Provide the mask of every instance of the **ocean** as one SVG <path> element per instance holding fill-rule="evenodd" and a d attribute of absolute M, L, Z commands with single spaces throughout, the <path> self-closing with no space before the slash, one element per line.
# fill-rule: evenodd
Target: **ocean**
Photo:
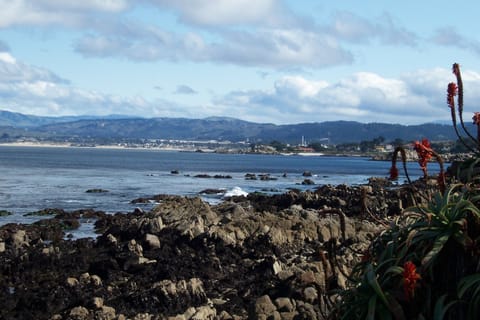
<path fill-rule="evenodd" d="M 220 189 L 221 193 L 210 195 L 201 195 L 207 202 L 214 203 L 221 201 L 225 193 L 236 194 L 255 192 L 280 193 L 295 188 L 304 190 L 312 189 L 325 184 L 336 185 L 340 184 L 357 185 L 367 183 L 369 177 L 388 177 L 390 162 L 372 161 L 368 158 L 356 157 L 307 156 L 293 155 L 223 154 L 169 151 L 145 149 L 116 149 L 60 147 L 24 147 L 0 146 L 0 209 L 12 212 L 9 216 L 0 217 L 0 225 L 12 222 L 19 223 L 30 223 L 40 218 L 25 214 L 47 208 L 59 208 L 69 211 L 88 208 L 104 211 L 108 213 L 129 212 L 138 207 L 148 210 L 155 204 L 131 204 L 133 199 L 161 194 L 196 196 L 205 189 Z M 414 180 L 422 174 L 416 163 L 408 163 L 409 173 Z M 247 173 L 258 175 L 268 174 L 273 180 L 248 180 L 244 178 Z M 310 171 L 315 185 L 302 185 L 304 171 Z M 108 192 L 96 193 L 86 193 L 91 189 L 102 189 Z M 432 163 L 428 169 L 433 173 L 439 167 Z M 197 175 L 208 175 L 212 178 L 198 178 Z M 213 178 L 214 175 L 232 178 Z M 178 170 L 178 174 L 171 173 Z"/>

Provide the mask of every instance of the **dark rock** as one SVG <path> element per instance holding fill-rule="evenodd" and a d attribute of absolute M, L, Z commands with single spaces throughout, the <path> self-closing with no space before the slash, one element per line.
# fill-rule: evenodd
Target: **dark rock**
<path fill-rule="evenodd" d="M 38 211 L 32 212 L 25 214 L 25 216 L 45 216 L 52 215 L 52 216 L 61 214 L 65 214 L 65 212 L 63 209 L 53 208 L 46 208 L 48 209 L 43 209 Z"/>
<path fill-rule="evenodd" d="M 96 188 L 92 189 L 90 189 L 86 190 L 86 193 L 108 193 L 109 191 L 104 189 Z"/>
<path fill-rule="evenodd" d="M 213 178 L 218 179 L 232 179 L 232 176 L 228 175 L 214 175 Z"/>
<path fill-rule="evenodd" d="M 210 195 L 214 195 L 223 194 L 227 191 L 224 189 L 205 189 L 201 191 L 200 190 L 199 194 Z"/>
<path fill-rule="evenodd" d="M 260 180 L 265 181 L 270 181 L 277 180 L 277 178 L 275 177 L 271 177 L 270 174 L 263 174 L 259 175 Z"/>
<path fill-rule="evenodd" d="M 245 179 L 248 180 L 257 180 L 257 176 L 256 175 L 251 173 L 247 173 L 246 175 L 245 173 Z"/>
<path fill-rule="evenodd" d="M 198 174 L 193 177 L 197 178 L 212 178 L 212 176 L 207 174 Z"/>
<path fill-rule="evenodd" d="M 314 185 L 315 183 L 313 180 L 309 179 L 305 179 L 302 181 L 302 185 Z"/>
<path fill-rule="evenodd" d="M 170 173 L 175 175 L 179 174 L 179 170 L 174 170 L 170 171 Z"/>
<path fill-rule="evenodd" d="M 0 210 L 0 217 L 3 216 L 7 216 L 12 214 L 12 213 L 6 210 Z"/>
<path fill-rule="evenodd" d="M 304 171 L 302 175 L 305 177 L 311 177 L 312 175 L 313 174 L 309 171 Z"/>

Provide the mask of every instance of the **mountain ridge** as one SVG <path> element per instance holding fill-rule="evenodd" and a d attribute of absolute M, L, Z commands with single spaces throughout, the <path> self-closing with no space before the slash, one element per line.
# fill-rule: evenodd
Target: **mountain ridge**
<path fill-rule="evenodd" d="M 228 117 L 210 117 L 201 119 L 160 117 L 154 118 L 147 118 L 117 115 L 105 116 L 84 116 L 46 117 L 27 115 L 0 110 L 0 135 L 11 137 L 24 135 L 28 137 L 41 137 L 47 139 L 69 139 L 73 138 L 82 139 L 164 139 L 245 141 L 267 143 L 275 140 L 287 143 L 298 143 L 304 139 L 310 142 L 322 142 L 335 144 L 371 140 L 378 137 L 383 137 L 387 142 L 398 138 L 406 141 L 419 140 L 425 137 L 431 140 L 456 140 L 456 135 L 451 125 L 432 123 L 417 125 L 407 125 L 380 123 L 363 123 L 345 120 L 278 125 L 270 123 L 256 123 Z"/>

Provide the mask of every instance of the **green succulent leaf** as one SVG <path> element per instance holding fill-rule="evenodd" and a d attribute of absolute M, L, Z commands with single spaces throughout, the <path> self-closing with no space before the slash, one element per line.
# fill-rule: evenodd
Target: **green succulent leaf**
<path fill-rule="evenodd" d="M 438 237 L 433 244 L 433 245 L 432 249 L 428 252 L 422 260 L 421 264 L 425 267 L 429 265 L 434 258 L 438 255 L 443 248 L 447 241 L 449 240 L 450 236 L 449 234 L 443 234 Z"/>
<path fill-rule="evenodd" d="M 461 279 L 458 285 L 458 293 L 459 297 L 463 297 L 468 290 L 475 287 L 477 292 L 479 287 L 480 289 L 480 273 L 475 273 L 477 274 L 470 275 L 465 277 Z"/>
<path fill-rule="evenodd" d="M 376 277 L 376 273 L 374 271 L 372 266 L 370 265 L 367 270 L 367 271 L 366 275 L 368 284 L 371 286 L 377 295 L 381 300 L 384 304 L 386 306 L 388 306 L 388 302 L 386 297 L 378 282 Z"/>
<path fill-rule="evenodd" d="M 377 297 L 378 296 L 374 295 L 369 299 L 368 306 L 368 310 L 366 319 L 369 320 L 373 320 L 375 319 L 376 305 Z"/>
<path fill-rule="evenodd" d="M 435 305 L 434 308 L 433 320 L 443 320 L 447 311 L 450 307 L 456 303 L 456 301 L 452 301 L 445 305 L 445 303 L 446 295 L 442 295 L 438 300 Z"/>

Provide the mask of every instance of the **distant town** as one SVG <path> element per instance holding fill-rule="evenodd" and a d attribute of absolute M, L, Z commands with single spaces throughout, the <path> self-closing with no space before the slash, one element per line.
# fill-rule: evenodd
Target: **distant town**
<path fill-rule="evenodd" d="M 361 156 L 370 157 L 375 160 L 389 160 L 396 146 L 403 146 L 406 150 L 407 156 L 411 161 L 417 157 L 410 142 L 406 142 L 400 139 L 396 139 L 392 141 L 386 141 L 382 136 L 371 140 L 354 143 L 328 144 L 328 141 L 320 142 L 309 142 L 303 135 L 297 144 L 284 143 L 276 140 L 266 143 L 253 143 L 248 140 L 234 142 L 226 140 L 191 140 L 169 139 L 90 139 L 81 138 L 55 139 L 46 139 L 19 137 L 12 139 L 0 136 L 0 145 L 35 146 L 89 147 L 108 148 L 146 149 L 159 150 L 173 150 L 185 152 L 208 152 L 238 154 L 280 154 L 289 155 L 294 154 L 308 156 L 322 155 L 327 156 Z M 461 143 L 453 141 L 431 141 L 433 149 L 449 158 L 457 154 L 463 154 L 468 151 Z"/>

